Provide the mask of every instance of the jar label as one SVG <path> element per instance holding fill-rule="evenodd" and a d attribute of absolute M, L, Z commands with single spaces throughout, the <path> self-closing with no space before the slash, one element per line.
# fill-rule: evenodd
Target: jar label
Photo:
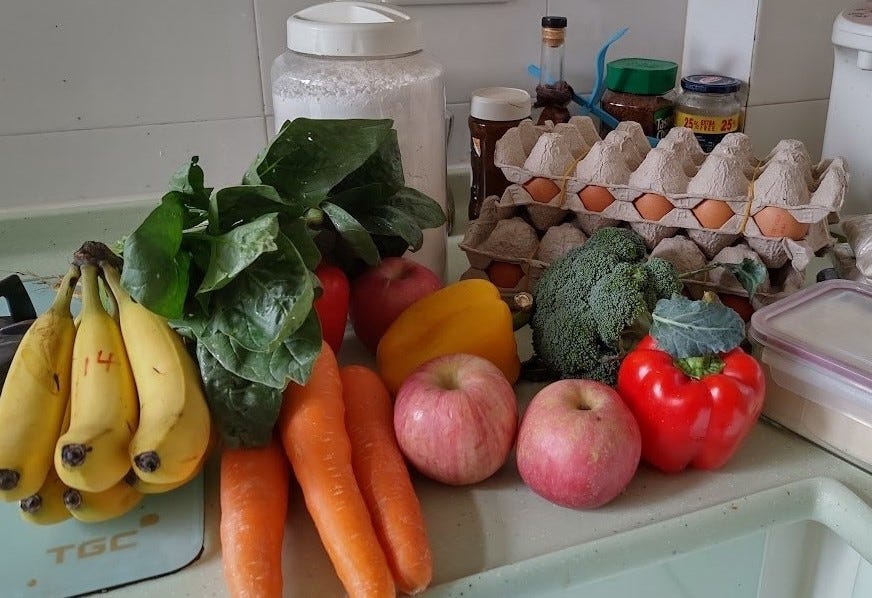
<path fill-rule="evenodd" d="M 711 152 L 726 134 L 739 130 L 740 115 L 738 112 L 732 115 L 724 116 L 709 116 L 689 113 L 678 109 L 675 112 L 675 126 L 684 127 L 691 129 L 705 152 Z"/>
<path fill-rule="evenodd" d="M 674 110 L 673 106 L 668 106 L 658 110 L 653 113 L 654 131 L 654 137 L 661 139 L 665 137 L 668 132 L 674 125 Z"/>

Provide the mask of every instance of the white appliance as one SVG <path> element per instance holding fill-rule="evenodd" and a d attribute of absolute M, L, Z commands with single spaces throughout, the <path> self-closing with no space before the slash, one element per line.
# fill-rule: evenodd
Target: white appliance
<path fill-rule="evenodd" d="M 866 2 L 858 6 L 840 13 L 833 26 L 832 41 L 835 47 L 835 59 L 823 147 L 823 156 L 843 156 L 847 161 L 850 181 L 842 215 L 872 213 L 872 132 L 872 2 Z"/>

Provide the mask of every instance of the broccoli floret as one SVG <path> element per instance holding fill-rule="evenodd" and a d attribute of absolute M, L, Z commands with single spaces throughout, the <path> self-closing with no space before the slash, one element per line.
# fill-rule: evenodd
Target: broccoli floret
<path fill-rule="evenodd" d="M 646 291 L 649 286 L 649 277 L 643 266 L 624 262 L 616 265 L 612 272 L 598 281 L 591 290 L 589 297 L 590 312 L 596 324 L 598 334 L 603 343 L 615 349 L 620 349 L 622 336 L 625 330 L 634 326 L 640 319 L 650 314 L 645 299 Z"/>
<path fill-rule="evenodd" d="M 647 252 L 644 242 L 639 235 L 630 229 L 613 227 L 607 227 L 595 231 L 584 245 L 589 249 L 596 249 L 614 255 L 622 262 L 639 262 L 645 259 Z"/>
<path fill-rule="evenodd" d="M 647 262 L 644 243 L 636 233 L 627 229 L 605 228 L 593 234 L 585 244 L 566 253 L 543 272 L 533 291 L 534 311 L 531 321 L 534 348 L 539 358 L 556 374 L 564 378 L 588 378 L 614 385 L 621 358 L 647 332 L 653 307 L 657 299 L 670 296 L 680 288 L 677 275 L 671 265 L 663 260 Z"/>
<path fill-rule="evenodd" d="M 682 289 L 682 284 L 679 278 L 679 274 L 672 263 L 662 258 L 654 257 L 649 259 L 645 266 L 650 276 L 651 282 L 648 288 L 653 292 L 649 297 L 648 309 L 653 311 L 657 301 L 662 298 L 670 298 L 673 294 L 680 293 Z"/>
<path fill-rule="evenodd" d="M 589 293 L 596 281 L 612 271 L 620 261 L 618 257 L 612 254 L 600 251 L 589 251 L 586 244 L 569 251 L 549 266 L 550 275 L 541 277 L 534 289 L 534 301 L 544 309 L 549 310 L 557 309 L 564 305 L 571 304 Z"/>
<path fill-rule="evenodd" d="M 611 355 L 609 350 L 600 343 L 596 330 L 596 324 L 585 301 L 576 301 L 561 312 L 567 316 L 564 321 L 539 309 L 535 311 L 531 322 L 533 347 L 536 352 L 545 362 L 553 374 L 562 378 L 583 378 L 595 380 L 608 384 L 615 384 L 619 361 L 616 355 Z"/>

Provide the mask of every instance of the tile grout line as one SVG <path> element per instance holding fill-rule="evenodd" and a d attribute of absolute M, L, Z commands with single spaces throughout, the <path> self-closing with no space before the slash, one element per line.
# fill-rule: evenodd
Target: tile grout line
<path fill-rule="evenodd" d="M 259 12 L 257 6 L 257 0 L 251 0 L 253 22 L 255 37 L 255 47 L 257 59 L 257 75 L 261 93 L 263 125 L 265 137 L 265 143 L 269 141 L 272 136 L 268 127 L 266 96 L 263 73 L 263 67 L 261 51 L 261 43 L 262 41 L 259 23 Z"/>
<path fill-rule="evenodd" d="M 7 133 L 0 134 L 0 139 L 8 137 L 19 137 L 43 135 L 62 133 L 67 133 L 121 129 L 156 127 L 171 125 L 183 125 L 233 121 L 255 119 L 266 119 L 263 113 L 249 115 L 220 117 L 190 120 L 174 121 L 165 121 L 112 125 L 108 125 L 93 127 L 61 129 L 36 131 Z"/>

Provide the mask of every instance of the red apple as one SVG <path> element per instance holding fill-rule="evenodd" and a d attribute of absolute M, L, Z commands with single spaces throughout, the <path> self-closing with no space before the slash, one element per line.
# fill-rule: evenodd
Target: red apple
<path fill-rule="evenodd" d="M 561 506 L 578 509 L 596 508 L 609 502 L 624 490 L 638 468 L 641 452 L 641 436 L 637 422 L 616 391 L 605 385 L 590 380 L 570 379 L 549 384 L 535 395 L 523 416 L 517 440 L 517 468 L 525 484 L 542 497 Z"/>
<path fill-rule="evenodd" d="M 506 462 L 514 441 L 518 425 L 518 408 L 513 388 L 501 371 L 489 361 L 479 356 L 457 353 L 436 358 L 421 365 L 404 381 L 397 394 L 394 410 L 394 427 L 398 443 L 404 455 L 415 468 L 428 477 L 447 484 L 456 485 L 472 484 L 490 477 Z"/>
<path fill-rule="evenodd" d="M 425 266 L 411 260 L 399 257 L 389 257 L 364 272 L 352 282 L 350 305 L 350 315 L 356 336 L 368 349 L 374 353 L 381 338 L 392 322 L 411 304 L 442 287 L 442 282 L 436 274 Z"/>

